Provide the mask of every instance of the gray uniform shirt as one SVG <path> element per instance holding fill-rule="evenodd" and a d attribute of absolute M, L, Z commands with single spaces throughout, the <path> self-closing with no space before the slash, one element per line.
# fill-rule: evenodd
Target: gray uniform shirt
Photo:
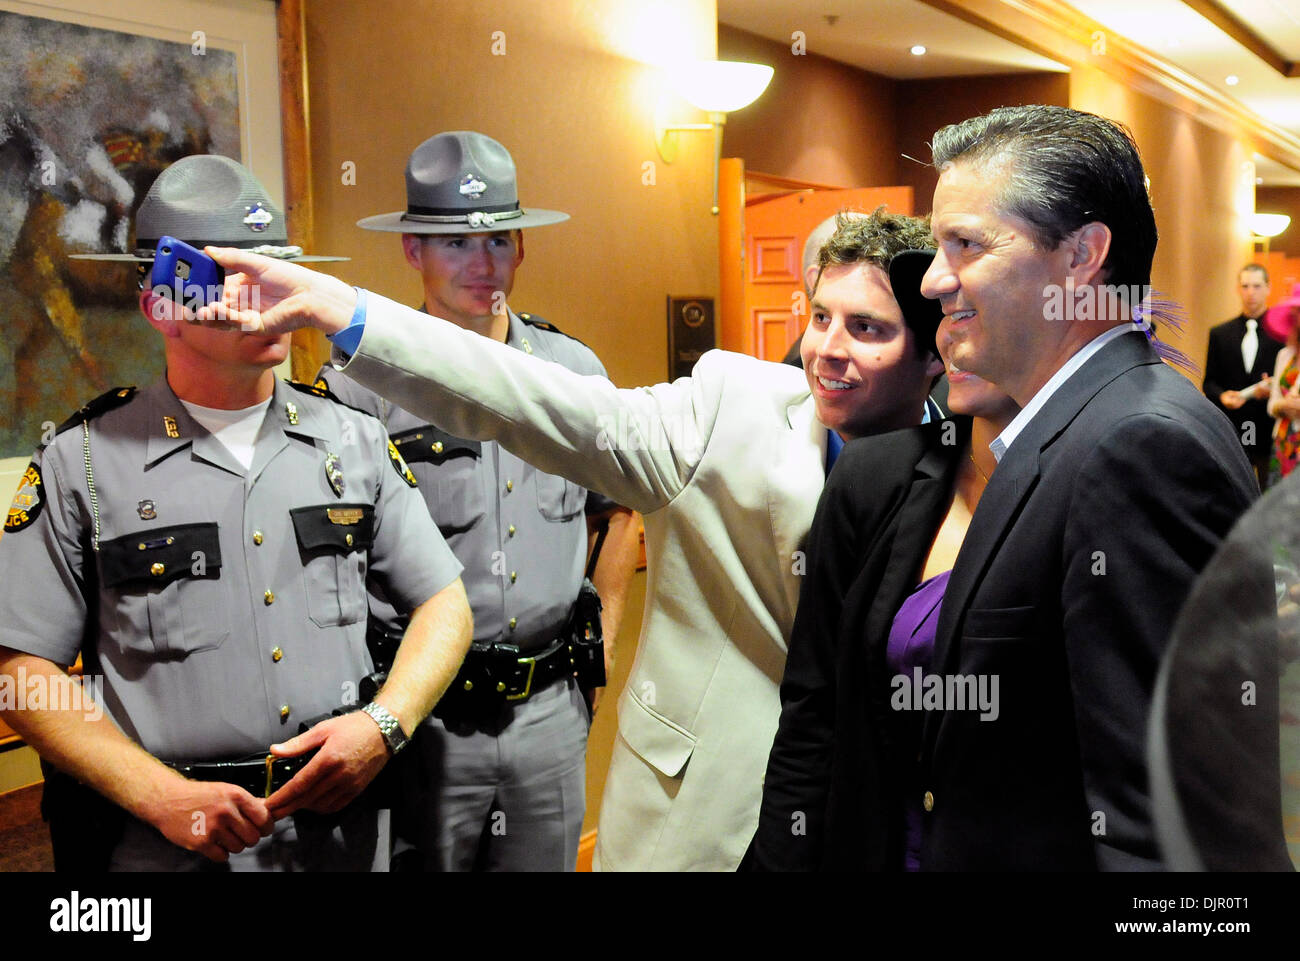
<path fill-rule="evenodd" d="M 428 511 L 465 569 L 463 578 L 474 620 L 475 643 L 505 642 L 527 651 L 541 649 L 555 639 L 564 625 L 582 582 L 587 546 L 586 510 L 603 510 L 611 502 L 585 489 L 561 477 L 539 471 L 495 442 L 468 441 L 452 436 L 350 379 L 327 364 L 317 375 L 342 401 L 378 416 L 417 478 Z M 582 374 L 607 376 L 603 366 L 591 350 L 573 338 L 528 323 L 510 312 L 507 345 Z M 392 607 L 378 590 L 371 601 L 378 618 L 393 620 Z"/>
<path fill-rule="evenodd" d="M 461 570 L 391 452 L 381 423 L 341 404 L 277 383 L 247 471 L 219 441 L 193 419 L 163 380 L 128 401 L 88 421 L 94 497 L 88 484 L 83 426 L 66 429 L 34 457 L 0 543 L 0 645 L 69 665 L 85 644 L 86 670 L 103 674 L 102 706 L 128 735 L 163 760 L 227 759 L 258 752 L 297 733 L 299 723 L 356 700 L 357 682 L 373 668 L 365 642 L 367 577 L 374 577 L 396 604 L 409 611 L 454 581 Z"/>

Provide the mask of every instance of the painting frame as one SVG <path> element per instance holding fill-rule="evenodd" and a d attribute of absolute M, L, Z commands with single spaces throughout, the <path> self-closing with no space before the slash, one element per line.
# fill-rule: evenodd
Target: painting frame
<path fill-rule="evenodd" d="M 235 52 L 240 106 L 240 160 L 257 174 L 285 212 L 291 238 L 309 250 L 312 242 L 312 215 L 303 0 L 182 0 L 172 11 L 172 25 L 157 25 L 157 5 L 143 0 L 0 0 L 1 11 L 167 40 L 189 43 L 197 30 L 211 46 Z M 0 491 L 15 491 L 30 457 L 29 453 L 0 458 Z M 308 338 L 294 337 L 293 370 L 306 367 L 321 349 Z M 278 373 L 289 376 L 288 362 Z"/>

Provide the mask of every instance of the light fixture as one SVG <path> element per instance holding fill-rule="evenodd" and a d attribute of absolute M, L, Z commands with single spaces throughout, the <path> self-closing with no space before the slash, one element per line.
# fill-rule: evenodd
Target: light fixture
<path fill-rule="evenodd" d="M 670 81 L 684 99 L 708 114 L 708 123 L 676 124 L 656 124 L 656 138 L 659 154 L 666 164 L 676 160 L 677 147 L 676 136 L 678 131 L 712 130 L 714 134 L 714 151 L 713 174 L 714 187 L 712 213 L 718 215 L 718 171 L 726 114 L 749 105 L 760 96 L 769 84 L 774 72 L 772 67 L 759 64 L 716 60 L 690 62 L 670 67 Z"/>
<path fill-rule="evenodd" d="M 1256 213 L 1251 215 L 1250 224 L 1252 233 L 1259 237 L 1271 238 L 1277 236 L 1287 229 L 1291 221 L 1290 215 L 1270 213 Z"/>
<path fill-rule="evenodd" d="M 918 44 L 912 46 L 910 49 L 911 54 L 915 56 L 921 56 L 926 54 L 927 48 L 923 45 Z"/>
<path fill-rule="evenodd" d="M 1236 86 L 1239 82 L 1239 77 L 1236 75 L 1227 75 L 1224 81 L 1226 85 L 1231 86 Z"/>

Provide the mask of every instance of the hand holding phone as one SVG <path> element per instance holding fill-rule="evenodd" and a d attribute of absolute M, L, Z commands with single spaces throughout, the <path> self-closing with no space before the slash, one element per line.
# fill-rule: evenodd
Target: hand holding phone
<path fill-rule="evenodd" d="M 193 312 L 205 305 L 222 300 L 225 276 L 225 269 L 200 250 L 173 237 L 165 235 L 159 239 L 151 274 L 151 288 L 157 296 L 171 299 Z"/>

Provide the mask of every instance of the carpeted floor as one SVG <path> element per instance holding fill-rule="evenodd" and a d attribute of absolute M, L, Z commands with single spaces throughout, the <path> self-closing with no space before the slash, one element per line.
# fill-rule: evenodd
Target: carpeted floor
<path fill-rule="evenodd" d="M 41 818 L 39 810 L 42 788 L 39 784 L 9 792 L 0 796 L 0 872 L 33 871 L 53 871 L 53 859 L 47 827 Z"/>

